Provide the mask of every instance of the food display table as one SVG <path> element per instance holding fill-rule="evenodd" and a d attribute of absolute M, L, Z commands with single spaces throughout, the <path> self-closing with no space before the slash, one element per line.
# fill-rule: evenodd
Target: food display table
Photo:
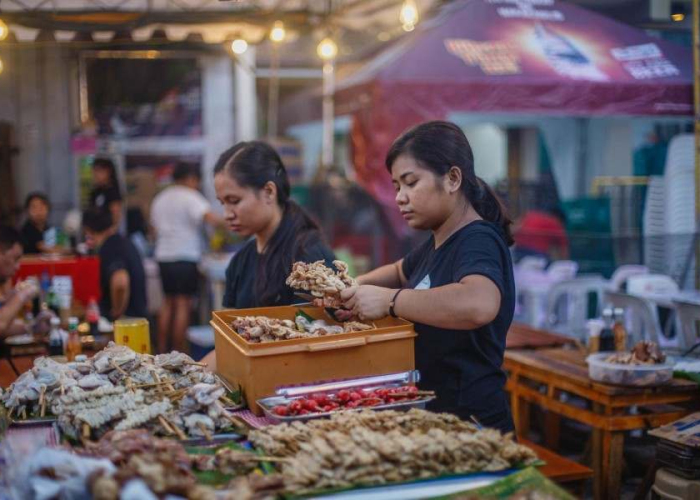
<path fill-rule="evenodd" d="M 593 427 L 593 453 L 594 491 L 596 499 L 620 499 L 620 484 L 623 456 L 624 432 L 637 429 L 648 429 L 672 422 L 691 412 L 700 402 L 700 394 L 697 383 L 676 379 L 664 386 L 646 388 L 614 386 L 594 382 L 589 378 L 584 351 L 558 348 L 554 349 L 506 351 L 503 368 L 510 374 L 506 387 L 509 392 L 517 436 L 526 438 L 529 427 L 529 404 L 537 404 L 548 412 L 547 423 L 548 445 L 555 446 L 558 439 L 558 419 L 563 416 Z M 559 398 L 564 393 L 582 398 L 588 402 L 587 407 L 580 407 Z M 630 414 L 630 407 L 637 407 L 637 414 Z"/>

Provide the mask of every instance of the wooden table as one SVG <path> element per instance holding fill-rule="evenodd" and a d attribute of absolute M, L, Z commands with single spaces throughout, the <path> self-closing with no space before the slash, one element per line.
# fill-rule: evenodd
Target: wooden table
<path fill-rule="evenodd" d="M 576 349 L 551 349 L 506 351 L 504 365 L 509 377 L 506 387 L 510 393 L 513 416 L 517 435 L 526 438 L 529 427 L 529 404 L 535 403 L 548 412 L 546 424 L 548 446 L 556 445 L 558 439 L 559 417 L 566 417 L 593 427 L 593 449 L 594 491 L 596 499 L 619 499 L 623 455 L 624 432 L 636 429 L 651 429 L 679 419 L 691 412 L 700 403 L 700 392 L 697 384 L 686 380 L 675 379 L 667 385 L 655 388 L 637 388 L 607 385 L 594 382 L 589 379 L 585 358 L 586 354 Z M 581 408 L 560 400 L 562 392 L 588 400 L 587 407 Z M 630 415 L 628 409 L 633 406 L 638 407 L 638 414 Z"/>
<path fill-rule="evenodd" d="M 506 339 L 506 349 L 535 349 L 559 347 L 567 345 L 576 345 L 577 341 L 574 338 L 551 332 L 545 330 L 537 329 L 522 323 L 513 323 L 508 331 Z"/>

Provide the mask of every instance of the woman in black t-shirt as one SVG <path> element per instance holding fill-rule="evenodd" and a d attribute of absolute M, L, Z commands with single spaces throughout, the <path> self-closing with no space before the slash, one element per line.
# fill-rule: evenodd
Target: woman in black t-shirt
<path fill-rule="evenodd" d="M 214 169 L 214 184 L 217 198 L 223 207 L 225 220 L 231 230 L 243 236 L 252 237 L 232 259 L 227 269 L 223 306 L 229 308 L 245 308 L 286 305 L 302 302 L 285 283 L 294 262 L 299 261 L 312 262 L 324 259 L 328 264 L 335 258 L 324 242 L 318 226 L 301 207 L 290 199 L 290 186 L 286 170 L 277 152 L 268 144 L 258 141 L 238 143 L 221 155 Z M 212 367 L 214 358 L 209 354 L 204 360 Z"/>
<path fill-rule="evenodd" d="M 122 198 L 117 177 L 115 165 L 110 158 L 96 158 L 93 163 L 93 188 L 90 195 L 90 208 L 94 208 L 109 211 L 115 226 L 119 227 L 122 216 Z"/>
<path fill-rule="evenodd" d="M 445 122 L 428 122 L 409 130 L 395 141 L 386 158 L 386 165 L 391 174 L 396 191 L 396 201 L 404 218 L 412 228 L 430 230 L 433 236 L 396 263 L 382 267 L 358 278 L 359 286 L 342 292 L 346 307 L 363 320 L 377 319 L 392 314 L 414 322 L 418 335 L 415 348 L 416 366 L 422 373 L 422 388 L 436 391 L 437 397 L 430 409 L 453 413 L 464 419 L 474 416 L 484 425 L 510 431 L 513 425 L 504 387 L 506 378 L 502 368 L 506 334 L 512 320 L 515 294 L 511 259 L 508 247 L 512 242 L 509 220 L 501 203 L 489 187 L 475 175 L 472 150 L 465 135 L 456 125 Z"/>

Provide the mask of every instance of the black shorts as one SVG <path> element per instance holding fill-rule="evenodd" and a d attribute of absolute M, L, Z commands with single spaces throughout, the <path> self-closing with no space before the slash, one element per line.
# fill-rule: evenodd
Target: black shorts
<path fill-rule="evenodd" d="M 196 262 L 187 261 L 178 261 L 174 262 L 159 262 L 160 275 L 164 293 L 168 296 L 177 295 L 182 295 L 193 296 L 198 293 L 199 273 Z"/>

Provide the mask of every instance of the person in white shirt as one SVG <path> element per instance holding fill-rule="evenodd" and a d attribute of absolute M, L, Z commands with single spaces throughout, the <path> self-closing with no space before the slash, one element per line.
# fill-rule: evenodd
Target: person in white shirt
<path fill-rule="evenodd" d="M 202 232 L 204 224 L 215 226 L 222 225 L 222 218 L 213 212 L 209 203 L 199 191 L 201 176 L 198 168 L 181 162 L 176 167 L 173 173 L 174 184 L 165 189 L 155 197 L 151 209 L 151 222 L 156 234 L 155 257 L 159 265 L 164 294 L 164 300 L 159 312 L 157 350 L 162 353 L 172 349 L 187 353 L 186 332 L 189 324 L 192 301 L 198 290 L 199 274 L 197 265 L 201 258 L 203 245 Z"/>

